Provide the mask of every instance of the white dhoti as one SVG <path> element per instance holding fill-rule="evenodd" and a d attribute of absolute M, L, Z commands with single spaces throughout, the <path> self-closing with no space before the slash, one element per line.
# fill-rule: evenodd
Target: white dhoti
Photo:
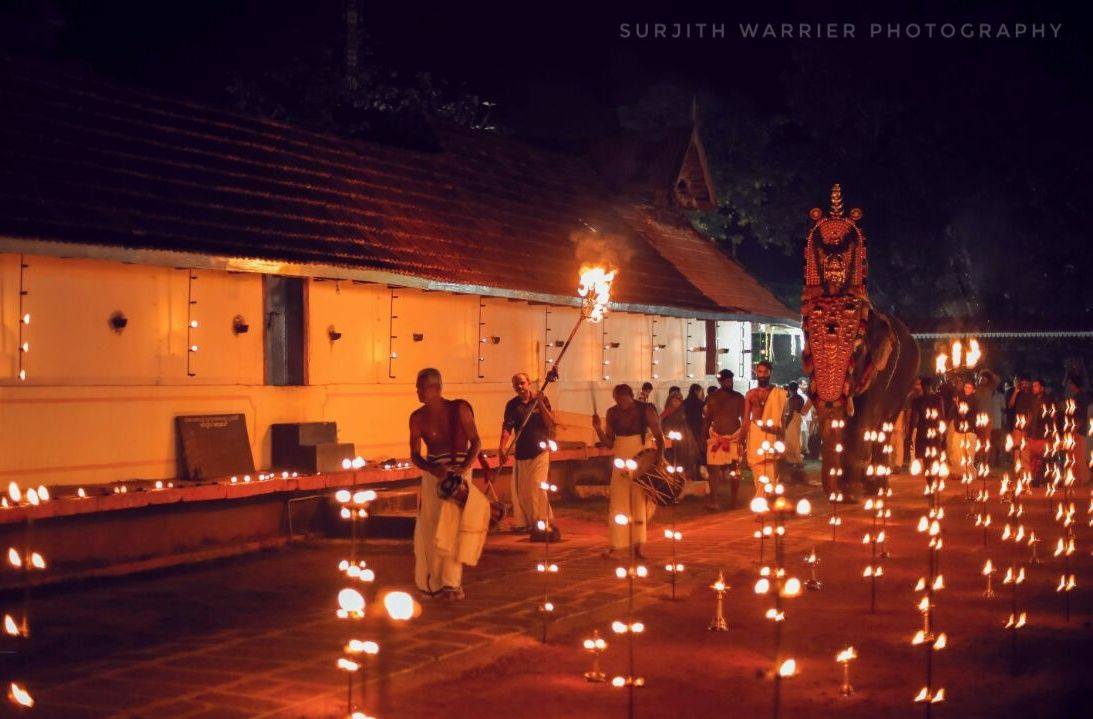
<path fill-rule="evenodd" d="M 1079 432 L 1075 433 L 1075 444 L 1071 452 L 1074 463 L 1074 473 L 1076 481 L 1080 487 L 1089 484 L 1091 456 L 1087 450 L 1088 443 L 1085 435 Z"/>
<path fill-rule="evenodd" d="M 514 460 L 512 492 L 514 524 L 519 527 L 527 526 L 533 528 L 539 520 L 550 522 L 553 517 L 547 490 L 542 489 L 541 484 L 549 481 L 550 453 L 544 450 L 534 458 L 522 460 L 518 459 Z"/>
<path fill-rule="evenodd" d="M 908 432 L 908 410 L 902 410 L 897 416 L 896 420 L 893 424 L 893 430 L 890 443 L 892 447 L 892 457 L 891 464 L 893 468 L 901 468 L 905 463 L 904 450 Z"/>
<path fill-rule="evenodd" d="M 438 478 L 427 472 L 422 473 L 419 508 L 414 530 L 415 584 L 423 592 L 434 593 L 445 587 L 457 588 L 461 586 L 463 565 L 476 565 L 482 553 L 489 525 L 490 507 L 488 498 L 470 480 L 473 471 L 469 468 L 463 475 L 468 485 L 468 498 L 463 508 L 453 501 L 441 499 L 437 493 Z"/>
<path fill-rule="evenodd" d="M 801 415 L 794 412 L 785 430 L 785 451 L 784 458 L 787 463 L 793 465 L 803 465 Z"/>
<path fill-rule="evenodd" d="M 974 432 L 961 433 L 952 428 L 948 432 L 947 443 L 948 459 L 950 474 L 959 479 L 965 473 L 975 474 L 975 449 L 978 437 Z"/>
<path fill-rule="evenodd" d="M 769 392 L 760 418 L 749 422 L 747 426 L 747 461 L 752 473 L 757 495 L 762 492 L 761 477 L 765 477 L 773 483 L 777 481 L 777 455 L 769 448 L 763 449 L 762 445 L 765 440 L 771 445 L 778 441 L 781 428 L 781 421 L 788 398 L 786 393 L 783 389 L 776 387 Z"/>
<path fill-rule="evenodd" d="M 735 440 L 735 433 L 723 435 L 710 428 L 706 456 L 708 466 L 723 466 L 732 465 L 739 461 L 741 445 Z"/>
<path fill-rule="evenodd" d="M 633 481 L 631 472 L 613 467 L 610 483 L 608 520 L 610 546 L 614 549 L 627 549 L 632 544 L 645 544 L 647 537 L 647 525 L 655 510 L 655 506 L 648 498 L 644 491 Z M 614 449 L 614 458 L 631 459 L 645 448 L 640 435 L 615 436 Z M 630 518 L 629 525 L 620 525 L 614 521 L 617 514 L 623 514 Z"/>

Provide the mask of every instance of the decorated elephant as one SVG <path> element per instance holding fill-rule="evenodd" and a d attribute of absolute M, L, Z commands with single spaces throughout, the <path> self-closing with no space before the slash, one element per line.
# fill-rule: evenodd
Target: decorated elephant
<path fill-rule="evenodd" d="M 805 280 L 802 298 L 802 324 L 806 342 L 802 357 L 805 374 L 809 377 L 809 394 L 816 409 L 821 431 L 822 480 L 826 492 L 841 491 L 848 498 L 862 486 L 871 491 L 887 478 L 869 467 L 881 463 L 884 443 L 891 443 L 891 429 L 913 384 L 919 361 L 919 351 L 906 326 L 898 319 L 873 308 L 866 286 L 867 270 L 866 239 L 858 224 L 863 212 L 856 208 L 844 215 L 840 185 L 834 185 L 831 194 L 831 207 L 826 216 L 818 207 L 809 213 L 814 224 L 808 235 L 805 253 Z"/>

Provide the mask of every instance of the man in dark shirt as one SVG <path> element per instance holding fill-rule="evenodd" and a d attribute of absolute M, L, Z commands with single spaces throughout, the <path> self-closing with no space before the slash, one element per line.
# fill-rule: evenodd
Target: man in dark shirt
<path fill-rule="evenodd" d="M 548 397 L 538 395 L 526 373 L 517 373 L 511 380 L 516 395 L 506 404 L 500 441 L 499 458 L 505 456 L 513 434 L 523 428 L 515 442 L 512 489 L 514 526 L 518 530 L 535 529 L 539 521 L 550 522 L 553 516 L 547 492 L 542 486 L 548 483 L 550 462 L 549 443 L 556 427 Z"/>
<path fill-rule="evenodd" d="M 1045 382 L 1041 379 L 1034 379 L 1031 384 L 1031 397 L 1024 406 L 1027 413 L 1027 422 L 1025 430 L 1025 455 L 1023 459 L 1026 469 L 1031 473 L 1033 486 L 1040 486 L 1046 481 L 1045 470 L 1044 452 L 1049 432 L 1049 424 L 1052 420 L 1046 416 L 1046 408 L 1050 406 L 1051 402 L 1045 391 Z"/>
<path fill-rule="evenodd" d="M 921 376 L 916 381 L 910 406 L 909 424 L 914 434 L 913 449 L 913 456 L 925 466 L 929 466 L 944 445 L 944 438 L 938 429 L 940 421 L 943 417 L 943 406 L 941 398 L 934 390 L 933 378 L 929 376 Z"/>

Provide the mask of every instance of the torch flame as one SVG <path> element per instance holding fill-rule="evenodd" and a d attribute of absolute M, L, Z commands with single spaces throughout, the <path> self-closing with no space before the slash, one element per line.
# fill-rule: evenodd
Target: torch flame
<path fill-rule="evenodd" d="M 981 352 L 978 341 L 974 338 L 969 341 L 969 344 L 966 354 L 966 366 L 970 368 L 975 366 L 981 357 Z"/>
<path fill-rule="evenodd" d="M 601 322 L 605 315 L 610 298 L 611 286 L 617 274 L 616 270 L 608 271 L 605 267 L 592 265 L 583 265 L 580 270 L 580 283 L 578 287 L 578 294 L 584 301 L 584 312 L 588 320 L 594 323 Z"/>

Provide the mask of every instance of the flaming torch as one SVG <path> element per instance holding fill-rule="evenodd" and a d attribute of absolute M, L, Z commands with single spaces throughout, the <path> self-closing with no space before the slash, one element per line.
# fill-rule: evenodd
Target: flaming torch
<path fill-rule="evenodd" d="M 610 291 L 618 270 L 609 270 L 603 266 L 583 265 L 580 270 L 577 293 L 581 300 L 581 313 L 553 362 L 550 370 L 539 387 L 534 405 L 526 414 L 523 421 L 513 434 L 509 444 L 499 456 L 499 467 L 504 465 L 533 414 L 537 411 L 547 385 L 558 379 L 558 368 L 581 325 L 586 321 L 596 324 L 602 321 L 606 315 L 610 300 Z"/>

